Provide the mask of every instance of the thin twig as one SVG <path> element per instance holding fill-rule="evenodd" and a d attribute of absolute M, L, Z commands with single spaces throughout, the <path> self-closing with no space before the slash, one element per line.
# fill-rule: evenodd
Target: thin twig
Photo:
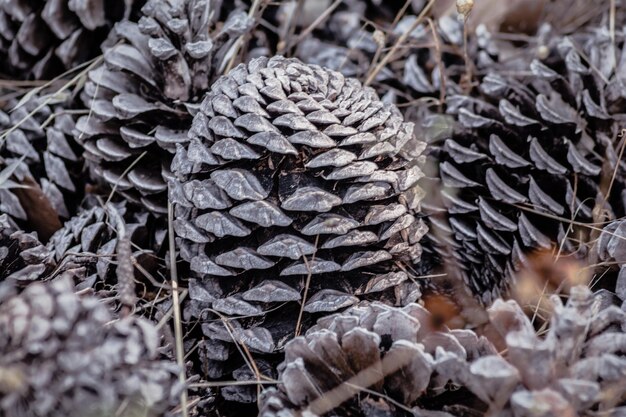
<path fill-rule="evenodd" d="M 109 203 L 115 194 L 119 185 L 119 184 L 124 178 L 134 167 L 147 153 L 147 151 L 144 151 L 126 168 L 118 178 L 111 189 L 111 191 L 107 199 L 106 203 Z"/>
<path fill-rule="evenodd" d="M 156 327 L 157 329 L 161 329 L 171 317 L 173 314 L 174 310 L 173 306 L 172 306 L 161 319 L 157 324 Z M 179 301 L 181 302 L 185 299 L 188 294 L 188 290 L 184 289 L 181 293 L 179 297 Z"/>
<path fill-rule="evenodd" d="M 188 417 L 187 400 L 187 394 L 185 369 L 182 325 L 179 294 L 178 291 L 178 280 L 176 260 L 176 252 L 173 223 L 173 210 L 172 203 L 168 201 L 168 234 L 170 258 L 170 269 L 172 292 L 172 298 L 174 313 L 174 327 L 176 343 L 175 351 L 177 361 L 179 368 L 179 380 L 183 387 L 180 397 L 183 417 Z"/>
<path fill-rule="evenodd" d="M 208 382 L 189 384 L 190 388 L 213 388 L 231 386 L 241 386 L 258 385 L 256 384 L 265 385 L 276 385 L 282 382 L 278 380 L 269 380 L 263 381 L 259 380 L 257 381 L 222 381 Z"/>
<path fill-rule="evenodd" d="M 431 18 L 426 18 L 432 33 L 434 42 L 435 43 L 436 61 L 439 70 L 440 78 L 440 87 L 439 108 L 439 112 L 443 113 L 443 104 L 445 101 L 446 88 L 445 77 L 445 69 L 442 60 L 441 45 L 440 47 L 439 37 L 433 22 Z"/>
<path fill-rule="evenodd" d="M 412 4 L 412 0 L 406 0 L 403 6 L 398 12 L 395 17 L 393 22 L 392 23 L 391 27 L 395 27 L 397 24 L 405 14 L 408 7 Z"/>

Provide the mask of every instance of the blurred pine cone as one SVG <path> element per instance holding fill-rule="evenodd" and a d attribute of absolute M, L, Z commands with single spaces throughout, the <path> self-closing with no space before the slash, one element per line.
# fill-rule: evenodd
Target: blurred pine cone
<path fill-rule="evenodd" d="M 489 310 L 490 322 L 505 340 L 507 365 L 495 367 L 487 366 L 493 360 L 489 357 L 483 358 L 471 365 L 468 373 L 461 369 L 458 374 L 468 388 L 493 408 L 500 402 L 503 415 L 512 415 L 521 417 L 552 416 L 595 416 L 599 412 L 611 416 L 619 416 L 626 413 L 626 336 L 626 313 L 616 306 L 602 306 L 601 297 L 597 297 L 585 286 L 578 286 L 573 288 L 565 306 L 557 296 L 549 297 L 553 307 L 549 330 L 542 335 L 537 333 L 519 305 L 514 302 L 498 300 Z"/>
<path fill-rule="evenodd" d="M 379 416 L 432 415 L 428 408 L 443 404 L 451 409 L 458 408 L 458 415 L 472 415 L 460 411 L 467 407 L 481 407 L 474 397 L 464 389 L 452 398 L 448 381 L 456 377 L 451 372 L 461 364 L 468 364 L 488 355 L 496 355 L 496 350 L 488 340 L 468 330 L 452 330 L 438 327 L 429 312 L 418 304 L 411 304 L 401 309 L 375 302 L 370 305 L 366 302 L 343 313 L 323 318 L 303 336 L 291 340 L 285 347 L 285 361 L 279 366 L 280 376 L 279 392 L 270 390 L 263 396 L 260 417 L 299 415 L 304 410 L 314 416 L 326 414 L 340 416 Z M 407 413 L 411 409 L 415 414 Z"/>
<path fill-rule="evenodd" d="M 416 304 L 399 309 L 375 303 L 354 308 L 343 314 L 324 318 L 303 337 L 296 338 L 286 345 L 286 360 L 281 366 L 279 390 L 271 389 L 264 393 L 260 413 L 261 417 L 296 416 L 303 412 L 317 417 L 328 411 L 335 416 L 382 416 L 415 415 L 446 417 L 491 415 L 525 417 L 593 416 L 600 412 L 610 416 L 619 416 L 626 411 L 624 394 L 626 385 L 626 313 L 615 306 L 602 307 L 600 297 L 595 297 L 586 286 L 577 286 L 564 306 L 557 296 L 551 297 L 553 312 L 549 330 L 543 335 L 538 335 L 519 305 L 514 301 L 497 300 L 489 310 L 490 324 L 505 342 L 502 357 L 490 342 L 468 330 L 432 329 L 430 313 Z"/>
<path fill-rule="evenodd" d="M 60 219 L 67 219 L 75 210 L 83 196 L 84 184 L 81 178 L 82 163 L 79 158 L 80 148 L 73 138 L 74 120 L 66 110 L 68 100 L 45 95 L 32 98 L 23 103 L 11 100 L 3 104 L 0 113 L 0 130 L 4 131 L 4 135 L 0 139 L 0 169 L 13 174 L 4 180 L 12 180 L 4 186 L 0 183 L 0 213 L 7 213 L 27 230 L 36 230 L 44 242 L 60 225 Z"/>
<path fill-rule="evenodd" d="M 532 267 L 528 252 L 543 251 L 583 258 L 587 255 L 589 243 L 596 239 L 589 225 L 624 216 L 626 167 L 618 155 L 625 139 L 621 133 L 626 120 L 622 111 L 626 93 L 621 67 L 614 59 L 614 52 L 608 31 L 599 29 L 571 37 L 553 36 L 545 46 L 545 56 L 528 63 L 525 71 L 499 69 L 479 78 L 479 86 L 469 94 L 448 95 L 447 100 L 447 115 L 433 115 L 426 117 L 421 127 L 433 146 L 432 161 L 439 168 L 429 173 L 438 179 L 430 184 L 428 207 L 432 231 L 429 235 L 435 249 L 455 278 L 461 278 L 483 302 L 488 303 L 513 285 L 516 269 Z M 619 32 L 619 45 L 624 45 L 624 34 Z"/>
<path fill-rule="evenodd" d="M 399 46 L 394 52 L 385 66 L 381 68 L 372 81 L 372 85 L 385 101 L 397 103 L 412 103 L 401 110 L 406 116 L 410 115 L 414 99 L 438 95 L 441 81 L 440 66 L 445 65 L 449 70 L 452 65 L 457 64 L 462 54 L 463 30 L 462 23 L 451 17 L 445 16 L 432 22 L 436 37 L 435 39 L 429 23 L 424 20 L 411 30 L 423 5 L 413 2 L 413 14 L 410 9 L 396 19 L 396 11 L 383 17 L 381 10 L 390 6 L 393 2 L 376 2 L 350 1 L 337 8 L 322 25 L 317 26 L 315 31 L 297 45 L 295 56 L 306 62 L 336 70 L 347 76 L 365 80 L 372 74 L 377 65 L 395 46 Z M 364 24 L 364 19 L 374 18 L 376 23 Z M 400 43 L 400 38 L 408 33 L 407 37 Z M 418 97 L 413 97 L 414 90 L 419 93 Z"/>
<path fill-rule="evenodd" d="M 191 120 L 206 90 L 231 57 L 225 55 L 236 40 L 250 29 L 252 21 L 242 9 L 232 7 L 233 3 L 214 0 L 188 0 L 173 2 L 162 0 L 149 0 L 142 9 L 142 16 L 138 23 L 124 22 L 118 23 L 112 32 L 111 46 L 105 50 L 103 64 L 90 72 L 82 94 L 83 101 L 91 113 L 78 119 L 76 138 L 85 146 L 85 155 L 95 177 L 114 187 L 128 199 L 142 204 L 154 212 L 166 213 L 166 179 L 169 175 L 169 166 L 177 143 L 186 142 Z M 227 14 L 228 18 L 222 23 L 219 16 Z"/>
<path fill-rule="evenodd" d="M 0 5 L 0 58 L 3 62 L 2 72 L 21 78 L 43 79 L 58 75 L 100 54 L 100 45 L 105 39 L 114 22 L 119 21 L 131 14 L 133 2 L 139 4 L 141 0 L 68 0 L 4 0 Z"/>
<path fill-rule="evenodd" d="M 131 318 L 114 321 L 105 305 L 95 298 L 76 296 L 70 278 L 61 278 L 48 284 L 33 283 L 19 295 L 8 296 L 4 290 L 0 306 L 0 391 L 2 395 L 0 410 L 3 416 L 10 417 L 70 416 L 79 413 L 84 416 L 109 415 L 159 415 L 177 402 L 175 388 L 177 368 L 173 362 L 158 360 L 159 337 L 155 327 L 143 319 Z"/>
<path fill-rule="evenodd" d="M 14 284 L 30 283 L 29 282 L 40 278 L 51 271 L 55 265 L 54 258 L 50 250 L 39 241 L 34 233 L 27 233 L 21 230 L 11 219 L 7 214 L 0 214 L 0 283 L 6 280 L 12 280 Z"/>
<path fill-rule="evenodd" d="M 373 90 L 334 71 L 277 56 L 270 59 L 260 58 L 239 66 L 214 83 L 193 122 L 187 146 L 179 145 L 171 168 L 176 177 L 170 183 L 170 200 L 175 204 L 175 229 L 182 259 L 188 262 L 196 279 L 189 284 L 191 302 L 185 310 L 188 317 L 206 316 L 207 307 L 227 317 L 244 316 L 242 320 L 228 320 L 230 330 L 220 321 L 206 321 L 201 327 L 206 338 L 232 344 L 233 334 L 255 352 L 276 352 L 295 331 L 300 302 L 307 314 L 324 314 L 345 308 L 359 301 L 357 296 L 380 299 L 401 306 L 420 298 L 419 285 L 410 277 L 410 264 L 418 260 L 422 251 L 418 242 L 427 229 L 416 217 L 422 190 L 415 184 L 422 175 L 419 165 L 424 144 L 413 136 L 413 124 L 405 123 L 396 107 L 383 104 Z M 214 359 L 222 362 L 229 358 L 229 349 L 220 344 L 213 349 Z M 301 293 L 306 286 L 309 292 L 304 301 Z"/>

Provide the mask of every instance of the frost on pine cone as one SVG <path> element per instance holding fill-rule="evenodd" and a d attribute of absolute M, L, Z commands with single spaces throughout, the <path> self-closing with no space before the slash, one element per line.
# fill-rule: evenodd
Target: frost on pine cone
<path fill-rule="evenodd" d="M 111 37 L 111 47 L 105 50 L 103 64 L 90 72 L 81 97 L 91 113 L 78 119 L 76 138 L 85 146 L 85 156 L 95 177 L 114 187 L 131 201 L 140 202 L 154 212 L 166 213 L 166 179 L 169 175 L 169 166 L 177 144 L 187 140 L 186 134 L 198 104 L 212 81 L 225 64 L 226 54 L 236 39 L 250 28 L 251 21 L 243 10 L 221 7 L 222 2 L 214 0 L 188 0 L 173 2 L 162 0 L 149 0 L 142 9 L 142 16 L 137 24 L 127 21 L 116 24 Z M 230 13 L 223 25 L 217 26 L 220 14 Z"/>
<path fill-rule="evenodd" d="M 74 120 L 62 107 L 68 102 L 47 96 L 38 96 L 16 107 L 18 103 L 12 100 L 4 104 L 0 113 L 0 127 L 7 135 L 0 140 L 0 171 L 12 174 L 7 184 L 0 184 L 0 213 L 6 213 L 16 221 L 39 230 L 41 238 L 45 240 L 60 226 L 60 219 L 68 219 L 82 198 L 83 188 L 80 177 L 82 167 L 78 155 L 80 151 L 73 138 Z M 48 213 L 48 217 L 42 220 L 43 213 Z"/>
<path fill-rule="evenodd" d="M 94 297 L 77 297 L 70 279 L 62 278 L 47 284 L 33 283 L 19 295 L 10 296 L 3 290 L 0 306 L 0 394 L 0 413 L 7 417 L 49 417 L 77 415 L 130 415 L 159 415 L 175 403 L 176 364 L 158 359 L 159 336 L 153 325 L 141 319 L 131 318 L 113 321 L 107 307 Z"/>
<path fill-rule="evenodd" d="M 277 56 L 270 59 L 258 58 L 236 68 L 213 84 L 193 122 L 187 146 L 179 145 L 171 168 L 176 177 L 170 183 L 170 199 L 175 205 L 175 223 L 181 255 L 198 279 L 190 283 L 191 304 L 187 314 L 197 316 L 207 307 L 227 316 L 247 316 L 248 320 L 229 321 L 254 350 L 270 353 L 281 346 L 283 337 L 294 333 L 299 302 L 303 302 L 305 313 L 330 313 L 357 303 L 357 296 L 383 298 L 391 303 L 404 305 L 420 297 L 419 287 L 409 276 L 410 263 L 419 260 L 421 249 L 418 242 L 426 228 L 416 217 L 421 191 L 416 184 L 422 173 L 418 166 L 424 145 L 413 136 L 413 125 L 404 122 L 397 108 L 382 103 L 373 90 L 336 72 Z M 203 333 L 211 339 L 233 340 L 219 321 L 204 324 Z M 312 276 L 306 301 L 301 293 L 308 274 Z M 286 315 L 275 307 L 286 303 L 294 312 Z"/>
<path fill-rule="evenodd" d="M 495 348 L 486 339 L 469 330 L 437 329 L 430 313 L 417 303 L 399 309 L 375 302 L 371 304 L 366 302 L 343 313 L 323 318 L 303 336 L 291 340 L 285 347 L 285 361 L 279 366 L 280 378 L 279 391 L 269 390 L 263 395 L 260 417 L 296 416 L 296 411 L 307 411 L 313 416 L 325 414 L 340 416 L 396 416 L 411 415 L 406 410 L 412 408 L 416 415 L 431 416 L 429 409 L 441 401 L 437 396 L 445 397 L 450 394 L 447 384 L 454 376 L 451 372 L 458 363 L 467 364 L 486 356 L 496 354 Z M 469 407 L 474 399 L 468 391 L 461 391 L 456 399 L 465 398 Z M 451 406 L 459 406 L 452 397 L 442 402 Z M 465 415 L 460 407 L 457 415 Z M 364 392 L 356 387 L 370 388 Z"/>
<path fill-rule="evenodd" d="M 42 79 L 60 74 L 100 54 L 100 44 L 105 39 L 113 23 L 122 19 L 132 11 L 128 8 L 133 3 L 125 0 L 4 0 L 0 5 L 0 58 L 3 63 L 3 72 L 8 72 L 15 76 L 26 78 Z"/>
<path fill-rule="evenodd" d="M 529 60 L 525 66 L 492 73 L 480 78 L 479 87 L 471 94 L 454 94 L 447 97 L 447 116 L 432 115 L 420 126 L 431 133 L 432 155 L 439 172 L 431 174 L 439 179 L 430 185 L 433 197 L 425 205 L 430 215 L 433 247 L 455 276 L 462 278 L 483 302 L 488 303 L 513 285 L 516 270 L 533 266 L 527 254 L 534 251 L 551 251 L 583 258 L 587 255 L 591 229 L 584 225 L 624 216 L 624 177 L 625 167 L 618 155 L 622 140 L 618 135 L 624 125 L 623 104 L 626 98 L 625 77 L 622 64 L 614 65 L 611 39 L 605 29 L 569 37 L 551 37 L 544 46 L 549 53 L 542 59 Z M 619 33 L 619 44 L 624 46 L 624 33 Z M 614 171 L 615 179 L 609 188 Z"/>
<path fill-rule="evenodd" d="M 27 233 L 21 230 L 11 219 L 7 214 L 0 214 L 0 283 L 6 280 L 11 280 L 17 285 L 35 280 L 40 278 L 54 268 L 55 264 L 53 256 L 50 250 L 39 241 L 34 233 Z"/>

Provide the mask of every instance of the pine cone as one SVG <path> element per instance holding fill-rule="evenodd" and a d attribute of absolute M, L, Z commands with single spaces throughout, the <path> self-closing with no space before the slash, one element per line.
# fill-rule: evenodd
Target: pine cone
<path fill-rule="evenodd" d="M 0 283 L 6 280 L 12 280 L 15 284 L 20 283 L 27 283 L 39 279 L 43 276 L 52 271 L 55 265 L 54 258 L 52 252 L 37 239 L 35 233 L 27 233 L 21 230 L 11 219 L 7 214 L 0 214 Z"/>
<path fill-rule="evenodd" d="M 445 386 L 454 376 L 449 372 L 461 364 L 471 363 L 484 356 L 496 354 L 495 348 L 485 339 L 468 330 L 437 329 L 429 312 L 419 305 L 412 304 L 400 309 L 375 302 L 370 305 L 366 302 L 343 313 L 321 319 L 306 335 L 291 340 L 285 347 L 285 360 L 279 367 L 281 373 L 279 391 L 269 391 L 264 395 L 260 415 L 264 417 L 289 415 L 295 411 L 305 411 L 313 415 L 321 415 L 330 411 L 332 415 L 340 416 L 411 415 L 405 411 L 414 407 L 416 415 L 429 415 L 425 408 L 434 406 L 451 392 Z M 470 406 L 475 399 L 467 391 L 464 397 L 466 406 Z M 453 398 L 447 397 L 446 405 L 461 407 Z"/>
<path fill-rule="evenodd" d="M 100 45 L 105 39 L 113 23 L 122 19 L 130 14 L 133 1 L 123 0 L 30 0 L 4 0 L 0 6 L 0 59 L 6 64 L 3 68 L 3 72 L 8 72 L 17 77 L 40 79 L 56 76 L 100 54 Z"/>
<path fill-rule="evenodd" d="M 81 177 L 80 148 L 73 138 L 74 121 L 71 115 L 65 112 L 65 106 L 69 104 L 66 99 L 57 100 L 49 96 L 34 97 L 16 108 L 18 103 L 12 99 L 3 105 L 4 111 L 0 111 L 0 130 L 6 130 L 6 137 L 0 140 L 0 168 L 13 173 L 12 181 L 20 186 L 0 186 L 0 213 L 6 213 L 28 230 L 36 229 L 44 242 L 60 225 L 60 219 L 68 219 L 82 198 L 84 186 Z"/>
<path fill-rule="evenodd" d="M 356 304 L 358 296 L 379 298 L 402 305 L 416 300 L 420 294 L 418 286 L 403 269 L 420 257 L 421 249 L 418 243 L 426 228 L 415 216 L 422 192 L 415 184 L 422 175 L 418 165 L 424 144 L 414 139 L 412 124 L 404 123 L 397 108 L 381 103 L 373 90 L 336 72 L 277 56 L 252 60 L 247 66 L 242 64 L 214 83 L 193 123 L 187 146 L 179 145 L 171 168 L 176 177 L 170 183 L 170 200 L 175 204 L 175 227 L 181 255 L 198 279 L 190 281 L 191 304 L 186 308 L 188 317 L 200 317 L 207 307 L 226 316 L 246 316 L 246 321 L 228 320 L 235 335 L 255 351 L 269 353 L 278 349 L 295 330 L 300 301 L 306 314 L 324 314 Z M 203 323 L 203 333 L 211 339 L 232 343 L 231 335 L 220 321 Z M 309 271 L 312 275 L 306 300 L 301 299 Z M 215 351 L 215 358 L 224 361 L 223 348 Z"/>
<path fill-rule="evenodd" d="M 612 52 L 608 31 L 599 30 L 574 37 L 552 37 L 546 46 L 548 53 L 545 59 L 527 62 L 526 71 L 493 72 L 481 77 L 478 90 L 466 95 L 459 94 L 447 96 L 447 116 L 431 115 L 421 125 L 433 145 L 432 159 L 439 167 L 432 175 L 440 179 L 428 185 L 432 191 L 427 206 L 430 217 L 432 245 L 451 270 L 454 277 L 461 278 L 484 303 L 489 303 L 502 292 L 507 292 L 513 284 L 516 269 L 532 267 L 531 252 L 540 251 L 568 254 L 584 259 L 588 252 L 588 243 L 594 239 L 588 224 L 624 216 L 625 165 L 619 158 L 619 133 L 625 123 L 621 110 L 626 93 L 620 73 L 611 66 Z M 618 173 L 608 195 L 606 191 L 614 172 Z M 618 38 L 623 45 L 623 32 Z M 589 62 L 578 52 L 583 51 Z"/>
<path fill-rule="evenodd" d="M 496 301 L 489 310 L 491 323 L 506 341 L 506 352 L 507 365 L 496 368 L 487 366 L 492 360 L 489 356 L 471 364 L 469 377 L 465 383 L 469 389 L 490 405 L 492 410 L 500 400 L 504 415 L 513 415 L 521 417 L 577 415 L 575 416 L 593 416 L 600 412 L 613 416 L 622 415 L 626 410 L 626 333 L 626 313 L 615 306 L 601 307 L 601 298 L 595 296 L 586 286 L 578 286 L 573 289 L 565 306 L 556 295 L 550 298 L 554 308 L 549 329 L 545 335 L 539 336 L 519 305 L 512 301 Z M 485 387 L 496 388 L 497 396 L 489 395 Z M 502 377 L 506 372 L 508 381 L 507 385 L 502 385 Z"/>
<path fill-rule="evenodd" d="M 95 176 L 116 189 L 131 201 L 139 202 L 154 212 L 166 213 L 166 179 L 169 175 L 169 166 L 177 143 L 186 142 L 188 126 L 206 90 L 225 64 L 226 54 L 236 39 L 250 29 L 251 20 L 243 10 L 221 7 L 221 0 L 187 0 L 176 2 L 161 0 L 149 0 L 142 9 L 142 16 L 138 23 L 124 22 L 117 24 L 114 30 L 112 46 L 104 52 L 104 64 L 89 73 L 81 98 L 92 114 L 80 118 L 76 130 L 77 139 L 85 146 L 85 155 Z M 220 14 L 231 12 L 223 27 L 216 27 Z"/>
<path fill-rule="evenodd" d="M 70 279 L 62 278 L 47 284 L 33 283 L 18 296 L 5 297 L 0 304 L 0 389 L 2 396 L 0 411 L 4 417 L 12 417 L 88 415 L 135 415 L 158 415 L 174 404 L 177 367 L 173 362 L 159 360 L 157 352 L 159 338 L 155 327 L 143 319 L 130 318 L 113 321 L 106 306 L 92 297 L 81 298 L 76 295 Z"/>
<path fill-rule="evenodd" d="M 489 310 L 490 323 L 505 342 L 504 356 L 499 355 L 492 343 L 468 330 L 434 330 L 428 312 L 416 304 L 399 309 L 375 303 L 354 308 L 343 314 L 324 318 L 303 337 L 296 338 L 287 344 L 278 389 L 267 390 L 263 395 L 260 417 L 297 416 L 304 412 L 313 416 L 329 411 L 336 416 L 379 416 L 413 415 L 436 416 L 473 416 L 494 415 L 524 417 L 592 416 L 602 411 L 613 417 L 626 411 L 623 395 L 626 385 L 626 313 L 615 306 L 601 307 L 601 297 L 594 296 L 587 287 L 579 286 L 573 289 L 566 306 L 555 295 L 551 299 L 554 309 L 549 330 L 543 336 L 539 336 L 517 302 L 497 300 Z"/>
<path fill-rule="evenodd" d="M 85 201 L 83 209 L 51 237 L 48 248 L 57 264 L 53 278 L 57 275 L 72 276 L 79 290 L 92 287 L 101 298 L 114 298 L 118 304 L 133 306 L 136 300 L 134 282 L 142 283 L 137 288 L 144 301 L 149 302 L 155 297 L 155 286 L 162 285 L 160 274 L 162 267 L 158 260 L 165 235 L 165 226 L 150 214 L 130 205 L 109 203 L 103 206 L 93 199 Z"/>

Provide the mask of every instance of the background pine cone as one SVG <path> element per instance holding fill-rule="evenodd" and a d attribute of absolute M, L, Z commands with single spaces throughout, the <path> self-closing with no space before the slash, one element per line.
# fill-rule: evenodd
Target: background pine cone
<path fill-rule="evenodd" d="M 169 175 L 169 166 L 177 143 L 185 142 L 190 122 L 206 89 L 227 63 L 225 55 L 236 40 L 250 29 L 251 21 L 243 10 L 232 7 L 233 3 L 214 0 L 187 0 L 176 2 L 161 0 L 149 0 L 142 9 L 142 15 L 138 23 L 124 22 L 117 24 L 113 31 L 111 45 L 104 53 L 104 63 L 90 72 L 82 94 L 84 105 L 91 110 L 90 115 L 81 117 L 78 121 L 76 135 L 85 148 L 85 156 L 95 177 L 114 187 L 128 199 L 142 204 L 153 212 L 166 213 L 166 179 Z M 219 24 L 221 15 L 229 15 L 223 25 Z"/>
<path fill-rule="evenodd" d="M 0 6 L 0 57 L 4 64 L 2 72 L 10 73 L 13 77 L 41 79 L 58 75 L 98 55 L 100 51 L 100 45 L 106 37 L 114 22 L 119 21 L 131 14 L 134 2 L 137 7 L 143 1 L 113 0 L 4 0 Z"/>
<path fill-rule="evenodd" d="M 532 267 L 531 251 L 543 251 L 565 256 L 586 257 L 595 234 L 585 225 L 624 216 L 624 163 L 618 157 L 624 138 L 618 135 L 624 124 L 621 108 L 626 96 L 620 72 L 611 64 L 612 47 L 606 30 L 598 30 L 570 37 L 552 36 L 545 45 L 548 52 L 544 58 L 528 61 L 524 73 L 517 67 L 480 76 L 478 88 L 469 94 L 455 94 L 447 97 L 447 116 L 433 115 L 426 118 L 421 127 L 433 146 L 431 155 L 438 168 L 429 173 L 437 179 L 427 187 L 433 191 L 427 203 L 433 246 L 454 277 L 461 277 L 483 302 L 488 303 L 512 285 L 516 269 Z M 618 38 L 623 45 L 623 32 Z"/>
<path fill-rule="evenodd" d="M 578 286 L 573 288 L 565 306 L 557 296 L 550 297 L 553 308 L 549 329 L 543 334 L 537 334 L 530 321 L 516 302 L 497 300 L 489 310 L 490 322 L 505 340 L 507 365 L 496 368 L 487 366 L 492 359 L 486 357 L 470 365 L 469 374 L 461 370 L 458 374 L 468 388 L 489 404 L 492 411 L 499 401 L 504 412 L 523 417 L 576 415 L 581 416 L 593 416 L 599 411 L 615 417 L 626 411 L 626 338 L 624 332 L 626 328 L 626 313 L 616 306 L 602 306 L 602 297 L 597 297 L 585 286 Z M 508 382 L 503 384 L 502 377 L 506 372 Z M 491 386 L 496 396 L 488 393 Z"/>
<path fill-rule="evenodd" d="M 410 263 L 418 261 L 421 251 L 418 241 L 425 232 L 424 224 L 416 218 L 421 191 L 415 183 L 422 175 L 418 165 L 424 144 L 414 138 L 412 124 L 404 123 L 398 109 L 380 102 L 374 90 L 336 72 L 277 56 L 252 60 L 247 66 L 242 64 L 215 82 L 194 119 L 187 146 L 179 145 L 171 168 L 176 177 L 170 183 L 170 200 L 175 204 L 175 229 L 182 259 L 188 262 L 195 277 L 189 284 L 191 302 L 186 309 L 187 318 L 206 316 L 207 308 L 227 317 L 246 317 L 228 322 L 232 329 L 226 329 L 221 321 L 204 321 L 201 331 L 211 340 L 232 343 L 232 333 L 252 350 L 269 354 L 280 348 L 295 331 L 300 302 L 307 314 L 325 314 L 356 304 L 358 296 L 383 300 L 402 306 L 419 298 L 420 290 L 410 271 Z M 213 360 L 226 361 L 229 349 L 220 344 L 213 349 Z M 307 286 L 308 294 L 303 301 L 302 291 Z"/>
<path fill-rule="evenodd" d="M 0 186 L 0 213 L 7 213 L 26 230 L 36 230 L 42 240 L 46 241 L 54 231 L 61 226 L 61 220 L 69 218 L 81 201 L 84 191 L 84 183 L 81 178 L 82 164 L 79 157 L 80 148 L 73 138 L 74 118 L 65 110 L 69 104 L 66 98 L 59 99 L 48 95 L 31 98 L 20 104 L 15 100 L 4 102 L 0 111 L 0 128 L 5 132 L 0 141 L 0 168 L 13 174 L 10 178 L 14 185 Z"/>
<path fill-rule="evenodd" d="M 33 283 L 19 295 L 6 297 L 6 290 L 0 306 L 0 391 L 2 395 L 0 406 L 3 415 L 9 417 L 62 416 L 75 415 L 80 410 L 81 415 L 130 415 L 139 412 L 143 415 L 159 415 L 173 404 L 176 393 L 174 389 L 177 372 L 176 364 L 159 360 L 157 352 L 159 338 L 156 329 L 149 323 L 141 319 L 131 318 L 113 321 L 107 307 L 94 297 L 77 297 L 70 279 L 61 278 L 49 284 Z"/>
<path fill-rule="evenodd" d="M 438 95 L 441 84 L 440 71 L 445 64 L 446 70 L 461 63 L 463 35 L 462 23 L 453 17 L 445 16 L 432 22 L 436 33 L 434 38 L 429 24 L 423 21 L 410 31 L 425 3 L 413 2 L 411 7 L 396 19 L 398 11 L 393 8 L 399 4 L 392 2 L 383 3 L 364 1 L 346 1 L 334 11 L 324 23 L 316 27 L 316 31 L 303 39 L 296 47 L 295 56 L 310 64 L 315 64 L 339 71 L 343 74 L 364 81 L 376 71 L 377 65 L 394 46 L 402 45 L 394 51 L 392 59 L 378 71 L 370 83 L 385 101 L 404 105 L 400 108 L 407 118 L 412 115 L 416 99 Z M 410 33 L 402 43 L 400 38 L 406 33 Z"/>
<path fill-rule="evenodd" d="M 419 415 L 427 415 L 432 407 L 450 406 L 481 407 L 480 401 L 464 390 L 451 397 L 446 384 L 454 377 L 450 372 L 458 364 L 472 363 L 481 357 L 495 354 L 496 350 L 487 340 L 468 330 L 453 330 L 438 328 L 429 312 L 418 304 L 411 304 L 401 309 L 375 302 L 370 304 L 365 302 L 343 313 L 323 318 L 303 336 L 291 340 L 285 347 L 285 360 L 279 367 L 281 372 L 279 388 L 280 392 L 270 391 L 264 395 L 260 416 L 264 417 L 289 415 L 290 410 L 306 410 L 313 415 L 321 415 L 328 411 L 338 416 L 412 415 L 406 411 L 411 409 Z M 358 390 L 359 386 L 369 390 Z"/>
<path fill-rule="evenodd" d="M 623 333 L 626 323 L 626 313 L 615 306 L 602 306 L 601 297 L 596 297 L 587 287 L 577 286 L 564 306 L 557 296 L 551 297 L 553 309 L 549 330 L 539 335 L 517 302 L 497 300 L 489 310 L 490 324 L 505 343 L 498 351 L 492 343 L 468 330 L 432 329 L 432 316 L 418 304 L 399 309 L 376 303 L 352 308 L 346 313 L 324 318 L 304 336 L 290 341 L 285 348 L 285 361 L 279 368 L 281 372 L 279 390 L 271 389 L 264 392 L 260 416 L 265 417 L 298 415 L 305 410 L 313 415 L 321 415 L 327 410 L 338 416 L 402 415 L 449 416 L 511 415 L 525 417 L 576 415 L 591 416 L 600 411 L 615 417 L 624 412 L 624 389 L 626 382 L 626 340 Z"/>

